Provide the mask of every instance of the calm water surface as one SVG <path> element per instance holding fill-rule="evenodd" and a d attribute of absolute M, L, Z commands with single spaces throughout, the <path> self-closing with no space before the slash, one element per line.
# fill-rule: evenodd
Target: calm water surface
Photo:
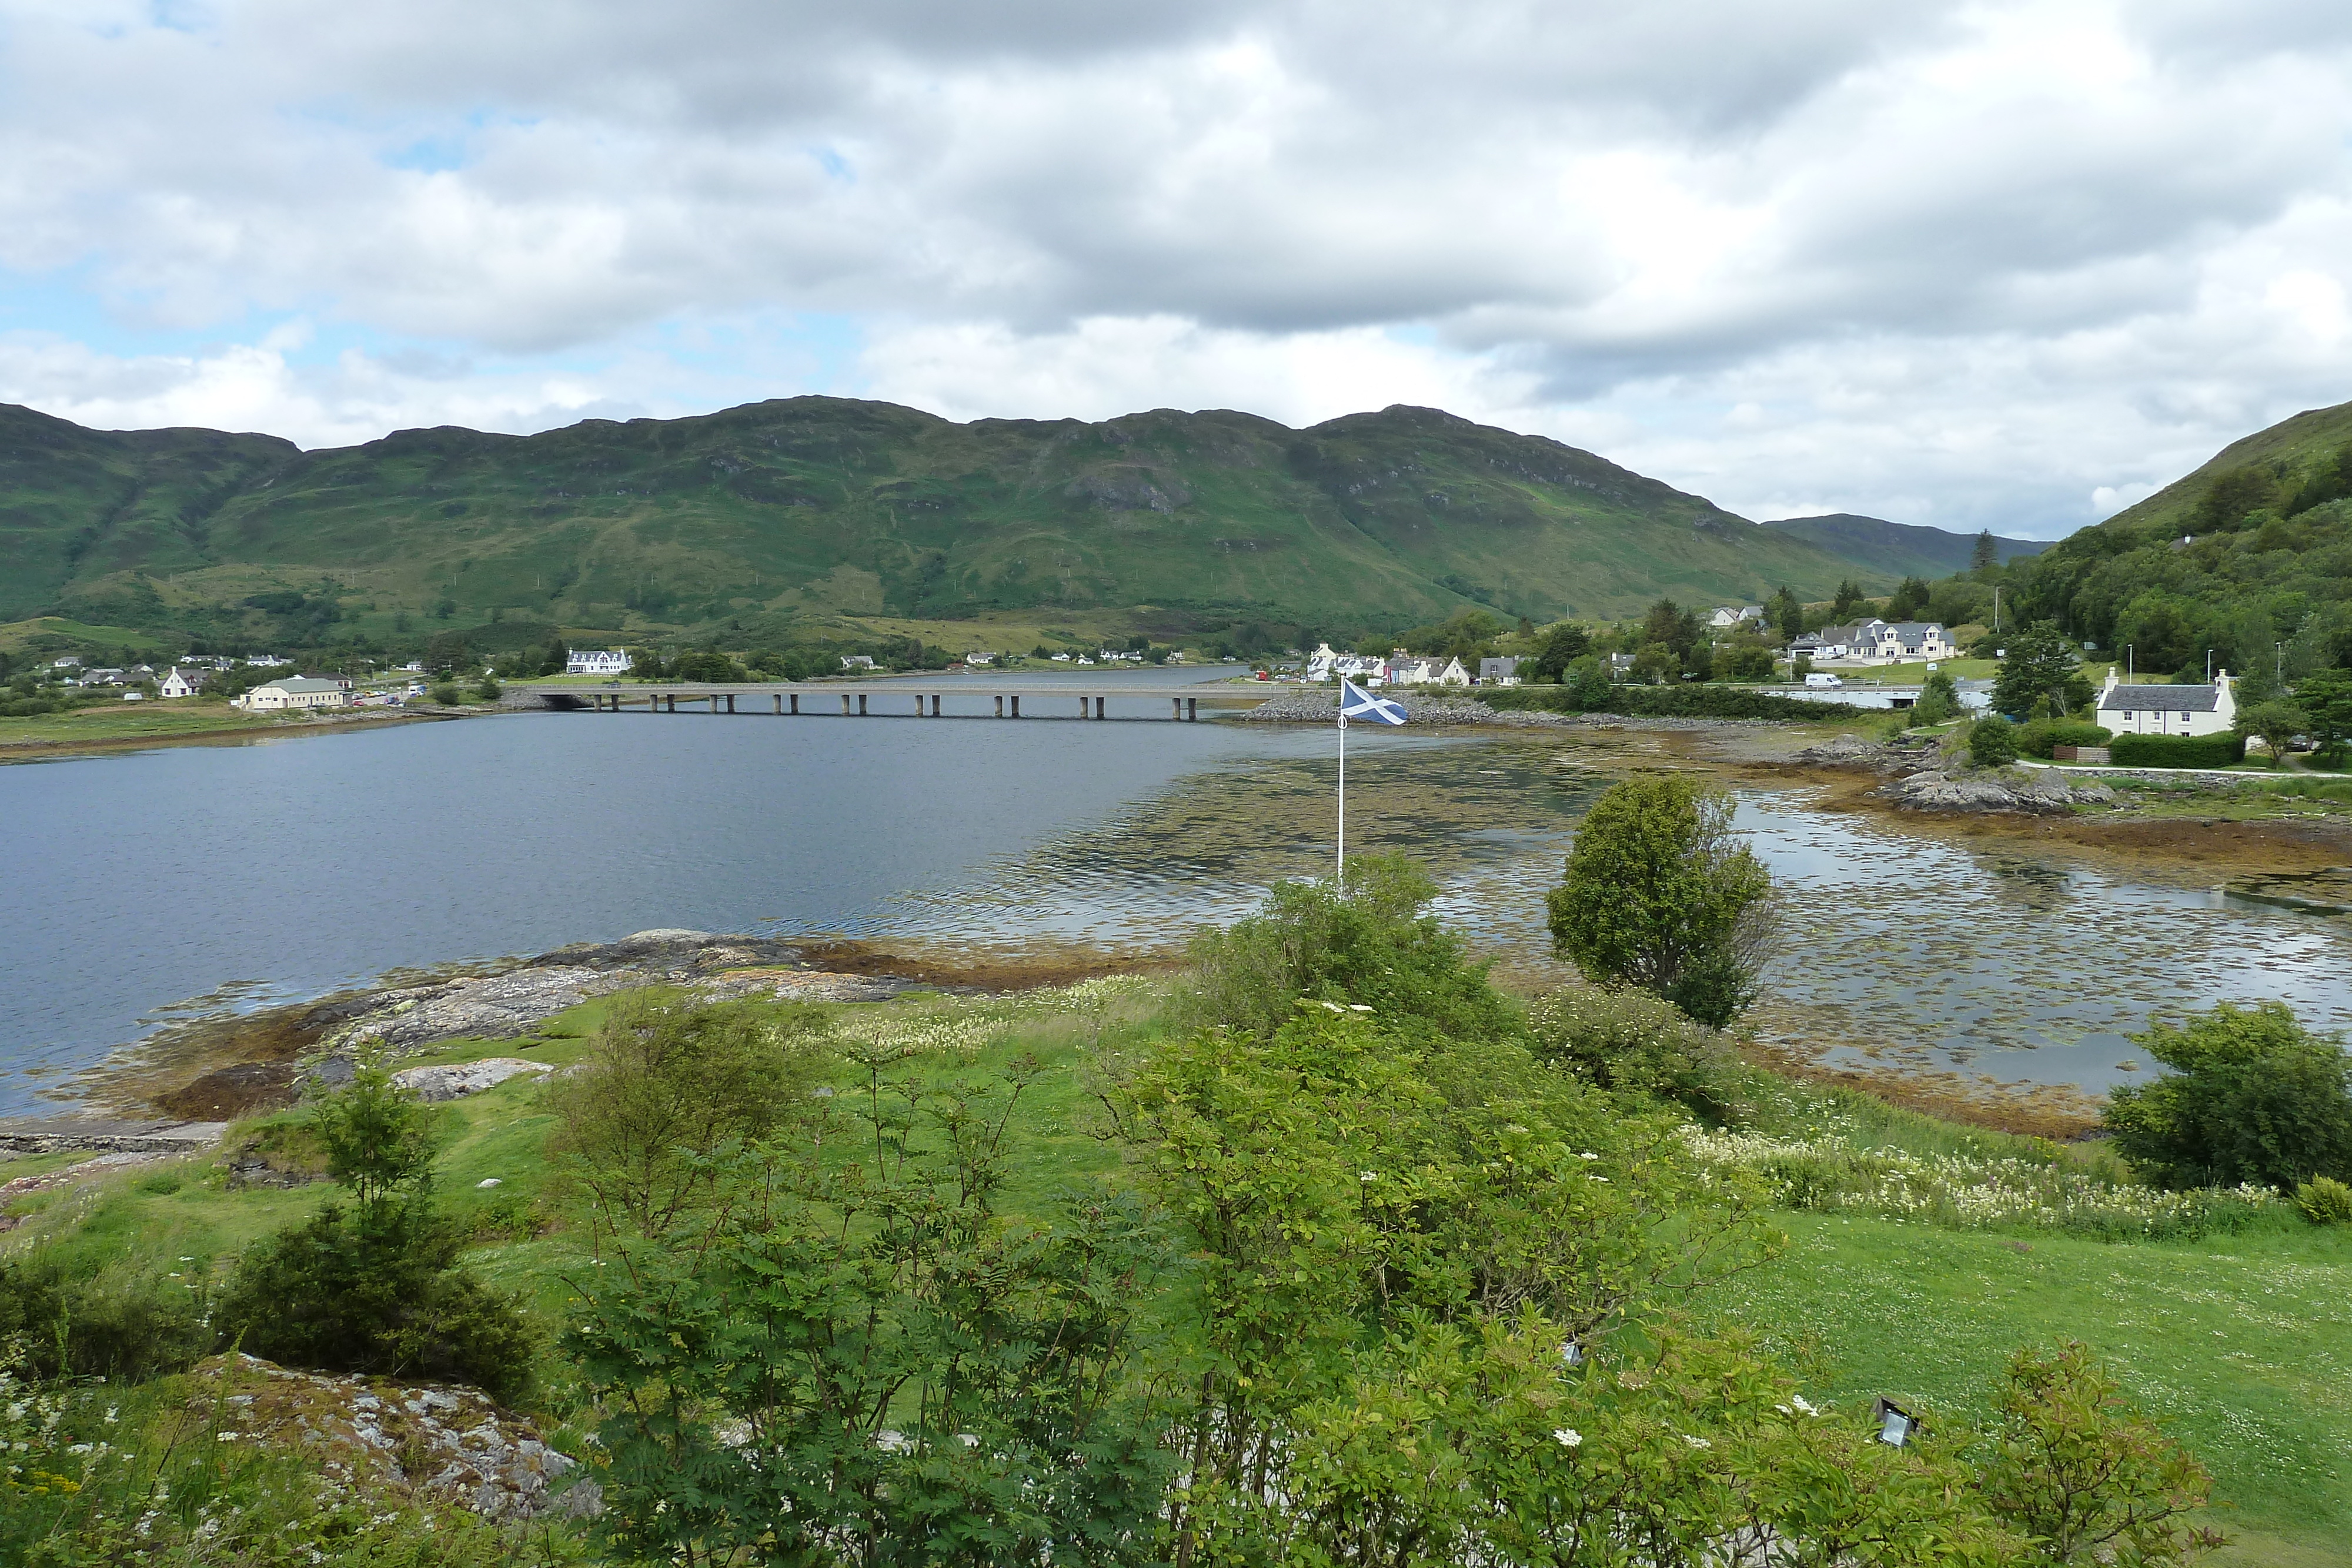
<path fill-rule="evenodd" d="M 1328 873 L 1334 759 L 1331 731 L 1225 724 L 864 723 L 686 715 L 530 715 L 0 768 L 0 1113 L 39 1108 L 41 1092 L 175 1015 L 319 995 L 397 969 L 522 953 L 656 926 L 862 936 L 940 946 L 1167 947 L 1200 924 L 1241 914 L 1276 878 Z M 2120 1034 L 2156 1012 L 2276 995 L 2328 1028 L 2352 1023 L 2352 936 L 2345 922 L 2236 904 L 2189 882 L 1917 839 L 1870 820 L 1811 811 L 1799 794 L 1746 793 L 1738 820 L 1788 889 L 1791 934 L 1758 1025 L 1843 1060 L 2105 1088 L 2132 1051 Z M 1444 916 L 1511 967 L 1546 967 L 1542 902 L 1583 806 L 1644 743 L 1637 737 L 1452 737 L 1354 727 L 1349 736 L 1350 846 L 1412 852 L 1441 877 Z M 1138 699 L 1129 712 L 1159 717 L 1166 704 Z"/>

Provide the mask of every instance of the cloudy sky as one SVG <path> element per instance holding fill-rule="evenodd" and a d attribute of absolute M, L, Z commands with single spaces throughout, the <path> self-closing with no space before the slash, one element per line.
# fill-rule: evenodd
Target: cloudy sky
<path fill-rule="evenodd" d="M 1832 509 L 2049 538 L 2105 515 L 2285 413 L 2352 399 L 2352 8 L 2339 0 L 1941 3 L 1937 0 L 1186 0 L 1181 5 L 1087 0 L 0 0 L 0 398 L 111 429 L 181 423 L 274 432 L 318 447 L 437 423 L 527 433 L 591 416 L 673 415 L 808 391 L 889 399 L 949 415 L 1105 416 L 1148 407 L 1241 407 L 1296 424 L 1407 401 L 1573 442 L 1759 518 Z"/>

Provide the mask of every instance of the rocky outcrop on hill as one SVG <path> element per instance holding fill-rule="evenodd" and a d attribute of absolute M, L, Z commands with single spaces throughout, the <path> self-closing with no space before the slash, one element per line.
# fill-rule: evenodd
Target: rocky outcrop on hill
<path fill-rule="evenodd" d="M 600 1490 L 590 1481 L 565 1485 L 577 1462 L 550 1447 L 537 1428 L 474 1389 L 297 1372 L 250 1355 L 233 1353 L 203 1362 L 192 1373 L 191 1416 L 218 1425 L 217 1440 L 279 1448 L 299 1455 L 325 1475 L 353 1485 L 452 1502 L 494 1521 L 520 1521 L 545 1516 L 584 1517 L 602 1511 Z"/>
<path fill-rule="evenodd" d="M 516 1058 L 491 1058 L 461 1064 L 414 1068 L 391 1074 L 394 1083 L 415 1092 L 419 1099 L 429 1103 L 449 1101 L 475 1094 L 517 1076 L 547 1073 L 552 1070 L 546 1064 Z"/>
<path fill-rule="evenodd" d="M 2063 815 L 2078 806 L 2112 804 L 2114 793 L 2102 784 L 2070 785 L 2064 776 L 2051 770 L 2006 769 L 1995 772 L 1930 768 L 1882 786 L 1873 793 L 1901 810 L 1937 812 L 1984 812 Z"/>

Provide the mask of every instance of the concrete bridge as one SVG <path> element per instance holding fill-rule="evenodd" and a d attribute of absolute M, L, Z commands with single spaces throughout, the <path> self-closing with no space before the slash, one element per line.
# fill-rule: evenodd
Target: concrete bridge
<path fill-rule="evenodd" d="M 655 713 L 695 712 L 799 716 L 1134 720 L 1152 717 L 1158 702 L 1169 703 L 1169 720 L 1195 723 L 1203 700 L 1215 707 L 1252 707 L 1275 694 L 1271 685 L 1257 691 L 1228 687 L 1056 683 L 923 684 L 918 680 L 851 685 L 812 683 L 740 684 L 652 683 L 631 686 L 523 685 L 521 689 L 551 708 L 615 713 L 633 709 Z"/>

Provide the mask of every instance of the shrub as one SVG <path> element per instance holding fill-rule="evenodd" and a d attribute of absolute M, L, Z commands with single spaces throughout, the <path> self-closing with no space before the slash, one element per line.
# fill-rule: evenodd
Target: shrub
<path fill-rule="evenodd" d="M 1259 913 L 1225 930 L 1206 932 L 1192 945 L 1193 992 L 1188 1005 L 1193 1021 L 1258 1038 L 1269 1038 L 1295 1015 L 1301 998 L 1370 1006 L 1386 1026 L 1473 1040 L 1514 1032 L 1511 1010 L 1486 983 L 1486 966 L 1470 961 L 1460 941 L 1422 912 L 1436 894 L 1435 884 L 1406 858 L 1365 856 L 1351 862 L 1344 894 L 1327 883 L 1282 883 L 1271 889 Z"/>
<path fill-rule="evenodd" d="M 1750 850 L 1731 836 L 1731 798 L 1685 777 L 1667 775 L 1622 781 L 1604 793 L 1587 813 L 1568 857 L 1563 883 L 1547 899 L 1555 948 L 1598 985 L 1633 985 L 1659 996 L 1702 1023 L 1723 1027 L 1753 998 L 1769 936 L 1770 875 Z"/>
<path fill-rule="evenodd" d="M 27 1369 L 36 1377 L 94 1376 L 131 1383 L 185 1367 L 210 1350 L 213 1332 L 205 1322 L 201 1260 L 176 1270 L 159 1258 L 102 1256 L 51 1239 L 0 1262 L 0 1346 L 21 1338 Z"/>
<path fill-rule="evenodd" d="M 464 695 L 460 687 L 453 681 L 445 680 L 432 685 L 428 694 L 434 703 L 446 706 L 460 706 L 464 699 Z"/>
<path fill-rule="evenodd" d="M 1956 681 L 1948 673 L 1938 670 L 1929 673 L 1923 682 L 1921 693 L 1911 711 L 1911 722 L 1917 727 L 1930 727 L 1944 724 L 1962 712 Z"/>
<path fill-rule="evenodd" d="M 571 1180 L 590 1194 L 600 1218 L 628 1224 L 646 1238 L 661 1234 L 711 1194 L 710 1158 L 726 1144 L 766 1137 L 807 1103 L 809 1089 L 831 1059 L 824 1014 L 805 1006 L 773 1014 L 740 1004 L 693 1005 L 668 992 L 637 992 L 614 1000 L 584 1072 L 551 1084 L 546 1100 L 560 1122 L 547 1146 Z"/>
<path fill-rule="evenodd" d="M 2299 1211 L 2314 1224 L 2327 1225 L 2352 1222 L 2352 1186 L 2328 1176 L 2318 1176 L 2303 1184 L 2295 1192 L 2294 1202 Z"/>
<path fill-rule="evenodd" d="M 461 1380 L 509 1402 L 529 1387 L 537 1338 L 517 1301 L 491 1291 L 457 1263 L 463 1237 L 435 1210 L 428 1180 L 433 1146 L 429 1112 L 373 1061 L 320 1109 L 316 1127 L 327 1151 L 329 1173 L 358 1199 L 351 1212 L 336 1204 L 252 1247 L 240 1258 L 215 1316 L 222 1342 L 282 1364 L 322 1370 Z"/>
<path fill-rule="evenodd" d="M 2185 1525 L 2183 1518 L 2210 1501 L 2210 1477 L 2201 1465 L 2150 1419 L 2123 1403 L 2121 1385 L 2096 1364 L 2087 1346 L 2073 1341 L 2048 1356 L 2026 1348 L 2014 1354 L 1996 1400 L 1998 1423 L 1980 1481 L 1987 1505 L 2046 1552 L 2035 1560 L 2056 1563 L 2147 1564 L 2179 1563 L 2219 1541 Z"/>
<path fill-rule="evenodd" d="M 2017 728 L 2002 716 L 1994 715 L 1977 720 L 1968 732 L 1968 747 L 1970 763 L 1979 768 L 1996 768 L 2009 766 L 2018 758 Z"/>
<path fill-rule="evenodd" d="M 476 688 L 476 695 L 481 701 L 493 702 L 499 699 L 502 689 L 499 681 L 493 674 L 486 671 Z"/>
<path fill-rule="evenodd" d="M 2336 1040 L 2307 1034 L 2284 1005 L 2266 1000 L 2249 1011 L 2224 1004 L 2176 1030 L 2161 1022 L 2132 1040 L 2173 1071 L 2152 1083 L 2118 1088 L 2111 1092 L 2104 1117 L 2119 1153 L 2147 1177 L 2174 1188 L 2255 1183 L 2290 1191 L 2315 1176 L 2352 1176 L 2352 1061 Z"/>
<path fill-rule="evenodd" d="M 2227 767 L 2243 760 L 2244 741 L 2233 733 L 2197 737 L 2117 735 L 2110 744 L 2110 761 L 2118 766 L 2193 768 Z"/>
<path fill-rule="evenodd" d="M 1608 1091 L 1670 1098 L 1719 1124 L 1738 1103 L 1728 1052 L 1720 1035 L 1648 991 L 1564 988 L 1537 999 L 1528 1009 L 1528 1027 L 1536 1053 Z"/>
<path fill-rule="evenodd" d="M 2016 730 L 2016 742 L 2019 754 L 2045 759 L 2053 758 L 2056 747 L 2100 747 L 2107 745 L 2113 737 L 2111 732 L 2101 726 L 2077 721 L 2045 717 L 2032 720 Z"/>

